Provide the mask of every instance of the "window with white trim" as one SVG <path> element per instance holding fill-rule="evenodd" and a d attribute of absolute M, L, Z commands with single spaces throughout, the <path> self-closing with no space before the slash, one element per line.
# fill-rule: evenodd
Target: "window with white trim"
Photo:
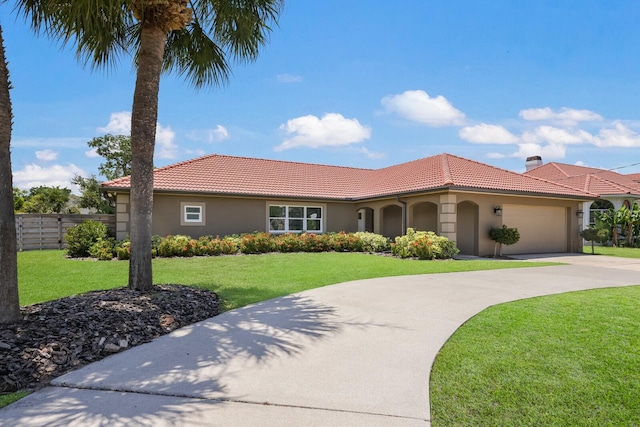
<path fill-rule="evenodd" d="M 319 206 L 305 206 L 283 205 L 269 205 L 269 232 L 276 233 L 290 232 L 295 233 L 310 232 L 319 233 L 323 233 L 323 208 Z"/>
<path fill-rule="evenodd" d="M 181 225 L 205 225 L 205 203 L 190 203 L 182 202 L 181 205 Z"/>

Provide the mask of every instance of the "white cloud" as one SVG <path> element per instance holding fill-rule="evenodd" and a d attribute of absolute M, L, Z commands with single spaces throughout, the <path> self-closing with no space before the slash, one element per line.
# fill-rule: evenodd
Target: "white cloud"
<path fill-rule="evenodd" d="M 292 136 L 284 140 L 283 143 L 274 148 L 275 151 L 281 151 L 297 147 L 304 147 L 317 148 L 331 146 L 344 146 L 361 142 L 369 138 L 371 134 L 370 128 L 361 125 L 357 119 L 346 119 L 341 114 L 335 113 L 327 113 L 321 118 L 311 115 L 304 116 L 288 120 L 286 124 L 281 124 L 280 129 L 284 130 L 287 134 Z"/>
<path fill-rule="evenodd" d="M 597 147 L 623 147 L 625 148 L 640 147 L 640 135 L 627 127 L 621 121 L 614 121 L 611 128 L 607 128 L 601 129 L 598 135 L 593 142 Z"/>
<path fill-rule="evenodd" d="M 156 131 L 156 142 L 157 146 L 156 155 L 159 159 L 172 159 L 176 158 L 177 154 L 178 147 L 174 142 L 175 136 L 175 132 L 168 126 L 164 127 L 158 123 Z"/>
<path fill-rule="evenodd" d="M 386 158 L 386 153 L 380 152 L 371 151 L 365 147 L 360 147 L 357 151 L 362 154 L 363 154 L 369 159 L 376 160 Z"/>
<path fill-rule="evenodd" d="M 483 123 L 475 126 L 468 126 L 460 129 L 459 134 L 460 138 L 469 142 L 485 144 L 512 144 L 517 142 L 518 138 L 502 126 L 486 124 Z"/>
<path fill-rule="evenodd" d="M 579 166 L 588 166 L 585 162 L 581 161 L 576 161 L 574 164 L 574 165 Z"/>
<path fill-rule="evenodd" d="M 295 74 L 283 73 L 285 74 L 278 74 L 276 78 L 279 83 L 298 83 L 303 81 L 303 77 L 301 75 Z"/>
<path fill-rule="evenodd" d="M 85 152 L 85 156 L 89 158 L 96 158 L 101 156 L 97 153 L 97 148 L 93 148 Z"/>
<path fill-rule="evenodd" d="M 502 159 L 506 157 L 505 155 L 500 153 L 494 152 L 490 152 L 486 154 L 487 157 L 491 159 Z"/>
<path fill-rule="evenodd" d="M 592 122 L 604 120 L 601 115 L 589 110 L 579 110 L 563 107 L 558 111 L 554 111 L 548 107 L 537 108 L 521 110 L 519 116 L 525 120 L 532 121 L 543 121 L 558 122 L 570 126 L 574 126 L 580 122 Z"/>
<path fill-rule="evenodd" d="M 156 157 L 163 159 L 172 159 L 177 157 L 177 152 L 178 148 L 174 141 L 175 137 L 175 133 L 169 126 L 165 127 L 158 123 L 156 124 Z M 104 127 L 97 128 L 98 131 L 113 134 L 130 135 L 131 131 L 131 112 L 127 111 L 111 113 L 109 123 Z M 89 157 L 89 153 L 85 152 Z"/>
<path fill-rule="evenodd" d="M 395 113 L 404 118 L 413 121 L 426 124 L 433 127 L 452 126 L 464 124 L 465 116 L 462 112 L 453 107 L 447 99 L 442 96 L 432 98 L 424 90 L 410 90 L 398 95 L 389 95 L 382 98 L 381 103 L 389 113 Z"/>
<path fill-rule="evenodd" d="M 58 153 L 50 149 L 45 149 L 47 150 L 37 151 L 35 152 L 36 158 L 39 160 L 47 162 L 52 161 L 57 159 L 58 155 Z"/>
<path fill-rule="evenodd" d="M 74 164 L 60 165 L 56 164 L 49 167 L 42 167 L 35 164 L 28 164 L 21 170 L 13 171 L 13 180 L 16 187 L 27 190 L 33 187 L 41 186 L 69 188 L 75 192 L 78 190 L 70 183 L 73 176 L 77 174 L 82 176 L 86 176 L 86 172 L 82 169 Z"/>
<path fill-rule="evenodd" d="M 540 126 L 532 131 L 525 131 L 522 135 L 522 141 L 526 143 L 533 143 L 546 142 L 554 144 L 579 144 L 587 142 L 592 142 L 594 138 L 590 133 L 580 129 L 566 129 L 550 126 Z"/>
<path fill-rule="evenodd" d="M 205 141 L 210 143 L 219 142 L 225 139 L 229 138 L 229 132 L 225 127 L 221 125 L 217 125 L 216 129 L 207 129 L 203 131 L 197 131 L 199 130 L 189 132 L 186 136 L 190 139 L 198 141 Z"/>
<path fill-rule="evenodd" d="M 543 146 L 535 143 L 523 143 L 519 145 L 519 150 L 510 156 L 523 159 L 533 156 L 540 156 L 544 159 L 561 159 L 565 157 L 566 151 L 565 145 L 561 144 L 548 144 Z"/>
<path fill-rule="evenodd" d="M 120 135 L 130 135 L 131 131 L 131 112 L 127 111 L 123 111 L 110 114 L 110 122 L 104 127 L 97 128 L 98 132 L 101 132 Z"/>
<path fill-rule="evenodd" d="M 221 125 L 217 125 L 216 129 L 208 130 L 208 138 L 209 142 L 214 142 L 223 140 L 228 138 L 229 137 L 229 133 L 227 129 Z"/>
<path fill-rule="evenodd" d="M 185 150 L 186 155 L 187 154 L 194 157 L 201 157 L 207 154 L 206 151 L 205 151 L 201 149 L 189 149 Z"/>

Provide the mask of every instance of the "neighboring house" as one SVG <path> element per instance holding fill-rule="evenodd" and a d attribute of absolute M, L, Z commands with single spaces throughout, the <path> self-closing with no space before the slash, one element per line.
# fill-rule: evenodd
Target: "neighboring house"
<path fill-rule="evenodd" d="M 226 235 L 257 231 L 273 233 L 296 232 L 372 231 L 392 238 L 404 234 L 407 227 L 433 231 L 454 240 L 463 254 L 492 255 L 495 243 L 488 238 L 489 228 L 505 225 L 518 228 L 521 236 L 520 242 L 505 249 L 505 253 L 580 252 L 582 245 L 578 213 L 585 202 L 590 204 L 596 197 L 593 193 L 562 184 L 501 169 L 449 154 L 442 154 L 376 170 L 217 155 L 211 155 L 157 169 L 154 173 L 154 202 L 152 232 L 162 236 L 180 234 L 196 237 L 207 235 Z M 130 233 L 130 176 L 102 183 L 102 189 L 117 196 L 117 238 L 122 239 Z"/>
<path fill-rule="evenodd" d="M 640 174 L 625 175 L 613 171 L 595 168 L 559 163 L 553 162 L 542 165 L 542 159 L 538 156 L 527 158 L 527 169 L 525 175 L 544 179 L 569 186 L 598 195 L 601 199 L 591 202 L 585 201 L 582 208 L 583 212 L 590 213 L 583 216 L 582 228 L 587 228 L 594 223 L 595 212 L 606 210 L 609 208 L 618 209 L 624 205 L 631 207 L 635 201 L 640 200 L 640 184 L 636 181 L 640 178 Z"/>

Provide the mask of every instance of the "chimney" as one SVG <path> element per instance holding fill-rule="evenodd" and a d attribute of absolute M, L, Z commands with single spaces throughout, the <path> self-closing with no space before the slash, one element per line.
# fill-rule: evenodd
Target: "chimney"
<path fill-rule="evenodd" d="M 541 156 L 531 156 L 526 159 L 526 164 L 525 162 L 526 170 L 527 172 L 542 165 L 543 164 Z"/>

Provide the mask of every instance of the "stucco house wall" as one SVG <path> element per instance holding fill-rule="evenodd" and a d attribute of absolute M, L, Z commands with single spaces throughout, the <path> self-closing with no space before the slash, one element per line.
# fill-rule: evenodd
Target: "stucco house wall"
<path fill-rule="evenodd" d="M 310 200 L 271 199 L 209 196 L 197 196 L 185 194 L 155 194 L 152 218 L 152 233 L 161 236 L 182 234 L 196 238 L 208 235 L 221 236 L 258 231 L 268 231 L 268 206 L 273 204 L 278 205 L 301 205 L 323 207 L 323 232 L 353 232 L 357 231 L 357 213 L 355 204 L 351 203 L 330 202 Z M 125 239 L 129 234 L 129 194 L 120 192 L 117 197 L 117 239 Z M 184 205 L 202 206 L 204 210 L 204 222 L 195 224 L 183 223 L 182 218 Z"/>

